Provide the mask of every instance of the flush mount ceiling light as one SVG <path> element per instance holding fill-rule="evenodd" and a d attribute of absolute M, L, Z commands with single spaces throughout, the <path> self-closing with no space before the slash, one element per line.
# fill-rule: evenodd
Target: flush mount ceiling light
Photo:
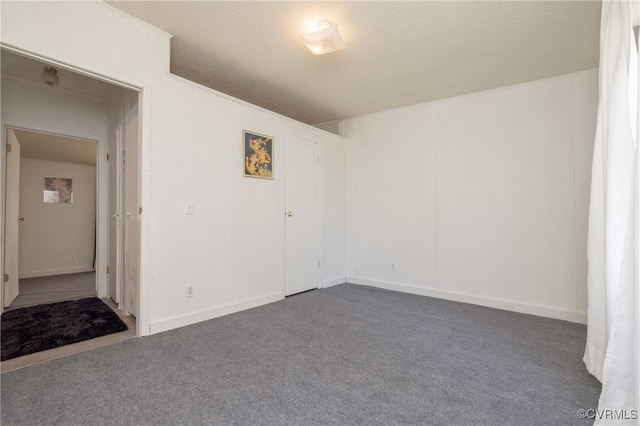
<path fill-rule="evenodd" d="M 59 84 L 60 80 L 58 76 L 58 70 L 53 67 L 45 66 L 42 71 L 40 75 L 41 80 L 46 84 L 51 86 L 55 86 Z"/>
<path fill-rule="evenodd" d="M 318 23 L 318 30 L 310 33 L 300 34 L 300 36 L 312 53 L 316 55 L 320 55 L 330 53 L 345 48 L 346 46 L 341 37 L 335 23 L 327 20 L 323 20 Z"/>

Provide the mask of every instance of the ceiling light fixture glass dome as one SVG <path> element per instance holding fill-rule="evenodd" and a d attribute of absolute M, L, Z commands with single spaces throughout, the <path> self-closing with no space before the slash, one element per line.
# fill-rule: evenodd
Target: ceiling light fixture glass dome
<path fill-rule="evenodd" d="M 299 35 L 313 54 L 318 55 L 326 54 L 340 50 L 346 47 L 346 45 L 342 39 L 335 23 L 327 20 L 323 20 L 318 23 L 318 30 L 316 31 L 302 34 Z"/>
<path fill-rule="evenodd" d="M 51 86 L 55 86 L 59 84 L 60 80 L 58 75 L 58 70 L 53 67 L 49 66 L 45 66 L 42 71 L 40 75 L 41 80 L 46 84 Z"/>

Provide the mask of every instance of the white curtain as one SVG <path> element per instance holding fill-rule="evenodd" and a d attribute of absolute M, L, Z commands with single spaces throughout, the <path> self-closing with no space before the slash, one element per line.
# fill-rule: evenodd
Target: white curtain
<path fill-rule="evenodd" d="M 634 410 L 640 410 L 640 201 L 640 156 L 636 141 L 639 123 L 638 70 L 638 52 L 632 26 L 640 22 L 637 1 L 605 0 L 602 5 L 600 44 L 599 101 L 593 161 L 588 244 L 588 317 L 587 342 L 584 359 L 587 370 L 602 382 L 602 390 L 595 424 L 640 423 L 640 418 L 634 418 Z"/>

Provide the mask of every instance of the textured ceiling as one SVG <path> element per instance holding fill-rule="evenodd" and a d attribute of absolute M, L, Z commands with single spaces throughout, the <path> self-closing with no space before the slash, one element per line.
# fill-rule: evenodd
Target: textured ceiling
<path fill-rule="evenodd" d="M 16 136 L 20 145 L 22 158 L 31 158 L 45 160 L 88 165 L 96 165 L 97 147 L 97 142 L 42 133 L 23 130 L 14 130 Z"/>
<path fill-rule="evenodd" d="M 110 2 L 115 7 L 173 34 L 171 68 L 173 73 L 236 97 L 307 123 L 318 123 L 562 74 L 597 67 L 600 11 L 600 2 L 552 1 L 506 2 L 502 1 L 440 2 L 421 1 L 405 2 L 255 2 L 233 1 L 186 2 L 180 1 Z M 312 56 L 297 35 L 309 30 L 311 25 L 323 18 L 336 22 L 347 45 L 345 50 L 323 56 Z"/>

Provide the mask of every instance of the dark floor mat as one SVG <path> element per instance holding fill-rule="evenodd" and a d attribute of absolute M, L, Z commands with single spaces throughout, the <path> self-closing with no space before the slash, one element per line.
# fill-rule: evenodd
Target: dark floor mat
<path fill-rule="evenodd" d="M 3 313 L 1 317 L 1 357 L 2 361 L 111 334 L 128 330 L 128 326 L 103 302 L 96 297 L 70 301 L 48 304 L 13 310 Z"/>

